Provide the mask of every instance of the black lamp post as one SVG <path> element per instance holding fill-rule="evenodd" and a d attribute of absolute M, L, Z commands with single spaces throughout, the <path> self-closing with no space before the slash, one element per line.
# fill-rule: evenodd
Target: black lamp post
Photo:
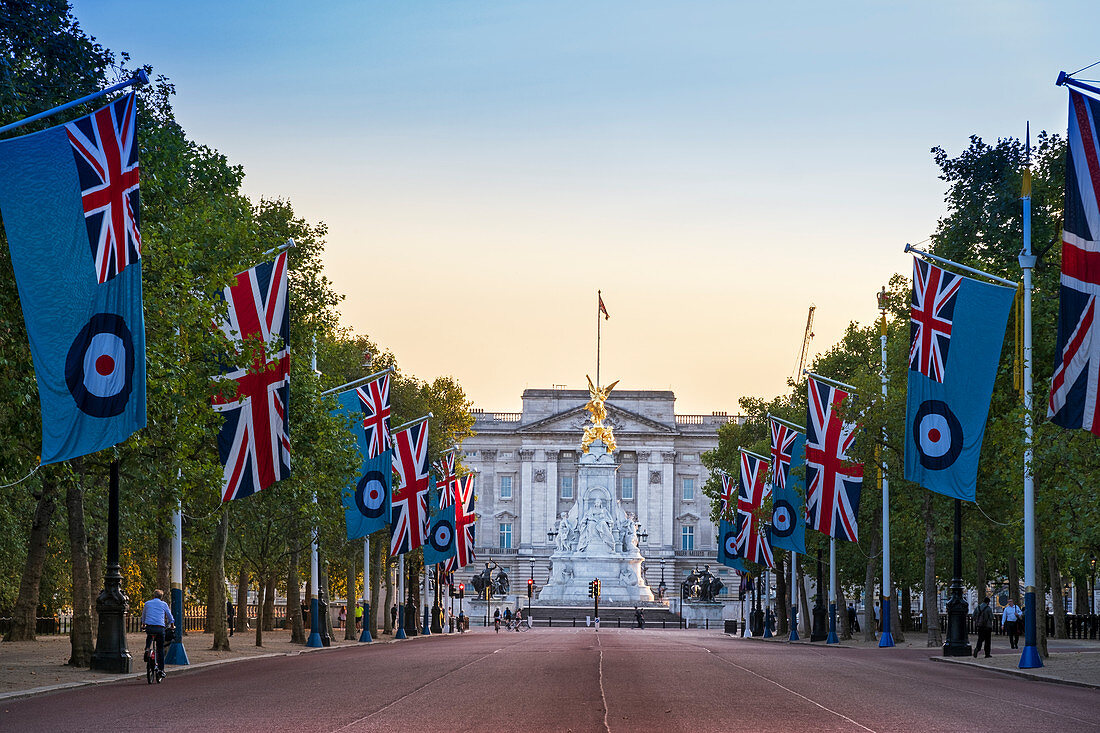
<path fill-rule="evenodd" d="M 119 477 L 118 460 L 113 460 L 110 466 L 107 564 L 103 588 L 96 600 L 96 608 L 99 619 L 97 639 L 90 666 L 94 670 L 118 673 L 130 673 L 132 664 L 132 658 L 126 645 L 125 630 L 125 616 L 128 609 L 128 598 L 122 590 L 119 557 Z"/>
<path fill-rule="evenodd" d="M 434 604 L 432 610 L 432 615 L 430 629 L 431 633 L 443 633 L 443 608 L 441 573 L 439 565 L 435 564 L 435 581 Z"/>
<path fill-rule="evenodd" d="M 1096 614 L 1095 598 L 1096 594 L 1096 560 L 1095 557 L 1091 560 L 1091 587 L 1092 591 L 1090 595 L 1090 610 L 1092 615 Z"/>
<path fill-rule="evenodd" d="M 667 591 L 667 586 L 665 580 L 665 560 L 663 557 L 660 561 L 661 569 L 661 579 L 658 588 L 658 596 L 663 600 Z"/>
<path fill-rule="evenodd" d="M 950 598 L 946 605 L 947 609 L 947 636 L 943 646 L 943 656 L 968 656 L 972 654 L 972 649 L 968 639 L 966 624 L 968 605 L 963 596 L 962 561 L 962 552 L 961 535 L 962 529 L 961 500 L 956 499 L 954 503 L 953 576 L 950 587 Z"/>
<path fill-rule="evenodd" d="M 822 551 L 819 547 L 817 553 L 815 605 L 812 610 L 813 620 L 810 640 L 813 642 L 826 640 L 828 636 L 826 626 L 826 620 L 827 614 L 825 606 L 824 595 Z"/>

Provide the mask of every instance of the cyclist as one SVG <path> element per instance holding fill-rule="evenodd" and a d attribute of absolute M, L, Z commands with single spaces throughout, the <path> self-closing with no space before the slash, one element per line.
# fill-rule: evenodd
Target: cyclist
<path fill-rule="evenodd" d="M 165 628 L 174 625 L 174 619 L 168 604 L 163 601 L 163 590 L 158 589 L 153 592 L 153 598 L 145 602 L 142 612 L 142 621 L 146 628 L 147 636 L 145 647 L 147 655 L 151 645 L 155 640 L 156 646 L 156 659 L 158 670 L 157 675 L 162 679 L 167 675 L 163 669 Z"/>

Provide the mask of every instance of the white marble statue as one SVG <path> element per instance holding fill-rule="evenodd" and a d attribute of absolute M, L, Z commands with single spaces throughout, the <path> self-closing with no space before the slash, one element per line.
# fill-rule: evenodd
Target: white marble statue
<path fill-rule="evenodd" d="M 614 550 L 614 538 L 612 532 L 612 518 L 603 503 L 603 499 L 596 499 L 594 505 L 585 516 L 581 525 L 579 542 L 576 550 L 587 553 L 590 549 L 610 552 Z"/>

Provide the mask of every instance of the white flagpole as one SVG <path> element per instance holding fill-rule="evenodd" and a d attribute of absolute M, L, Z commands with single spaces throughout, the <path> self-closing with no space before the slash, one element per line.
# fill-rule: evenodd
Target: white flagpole
<path fill-rule="evenodd" d="M 398 572 L 398 590 L 397 603 L 398 615 L 397 613 L 398 626 L 395 635 L 395 639 L 406 639 L 407 635 L 404 628 L 405 610 L 404 588 L 405 584 L 404 559 L 404 554 L 399 555 Z"/>
<path fill-rule="evenodd" d="M 1033 438 L 1032 411 L 1033 404 L 1031 367 L 1032 361 L 1032 271 L 1037 259 L 1031 252 L 1031 194 L 1030 167 L 1025 169 L 1022 195 L 1023 207 L 1023 248 L 1018 259 L 1023 273 L 1023 332 L 1024 442 L 1024 508 L 1025 638 L 1019 668 L 1038 668 L 1043 666 L 1037 645 L 1035 521 L 1035 500 L 1032 458 L 1032 442 Z"/>
<path fill-rule="evenodd" d="M 879 643 L 879 648 L 895 646 L 891 630 L 891 609 L 892 597 L 890 540 L 889 484 L 885 451 L 882 451 L 881 474 L 883 535 L 883 565 L 882 590 L 883 599 L 882 618 L 882 633 Z M 881 314 L 880 340 L 881 352 L 881 387 L 884 403 L 886 399 L 888 390 L 887 365 L 887 347 L 886 290 L 884 285 L 879 295 L 879 307 Z M 884 426 L 882 433 L 884 446 L 886 443 L 887 433 Z"/>
<path fill-rule="evenodd" d="M 836 604 L 837 570 L 836 561 L 836 542 L 835 537 L 830 537 L 830 563 L 829 586 L 829 625 L 826 643 L 831 644 L 839 643 L 836 631 L 836 615 L 837 611 Z"/>
<path fill-rule="evenodd" d="M 311 545 L 310 552 L 311 562 L 310 591 L 311 595 L 310 612 L 310 633 L 305 646 L 314 648 L 323 646 L 320 630 L 319 576 L 318 531 L 315 525 L 311 530 Z M 311 365 L 313 372 L 317 374 L 316 341 L 314 337 L 314 346 L 311 358 Z M 316 492 L 313 492 L 312 503 L 317 504 Z"/>
<path fill-rule="evenodd" d="M 368 534 L 363 541 L 363 565 L 364 569 L 363 573 L 364 579 L 362 599 L 363 607 L 363 624 L 359 640 L 361 642 L 368 643 L 373 641 L 369 628 L 372 610 L 370 606 L 370 538 Z"/>

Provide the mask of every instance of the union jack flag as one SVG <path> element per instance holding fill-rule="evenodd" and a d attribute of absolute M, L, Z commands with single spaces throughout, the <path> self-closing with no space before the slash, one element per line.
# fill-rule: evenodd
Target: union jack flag
<path fill-rule="evenodd" d="M 469 474 L 455 481 L 458 493 L 459 501 L 456 505 L 456 518 L 455 531 L 457 555 L 453 558 L 448 559 L 445 566 L 446 572 L 452 572 L 473 562 L 475 558 L 474 548 L 476 515 L 474 509 L 475 500 L 474 495 L 475 474 Z"/>
<path fill-rule="evenodd" d="M 393 467 L 400 477 L 400 488 L 393 491 L 391 521 L 391 556 L 407 553 L 423 545 L 427 538 L 429 526 L 429 497 L 430 483 L 428 453 L 428 424 L 425 420 L 394 434 L 395 451 L 393 457 Z"/>
<path fill-rule="evenodd" d="M 746 559 L 773 568 L 774 562 L 771 548 L 764 527 L 755 513 L 762 505 L 764 500 L 771 492 L 771 486 L 764 481 L 769 467 L 768 462 L 742 451 L 740 459 L 740 478 L 737 503 L 736 543 L 738 554 Z"/>
<path fill-rule="evenodd" d="M 456 452 L 452 450 L 446 453 L 439 462 L 439 477 L 436 484 L 436 489 L 439 495 L 439 508 L 444 509 L 456 502 L 458 490 L 458 482 L 455 474 Z"/>
<path fill-rule="evenodd" d="M 720 516 L 727 519 L 732 509 L 736 504 L 737 487 L 733 480 L 728 474 L 720 474 L 722 486 L 719 496 L 720 508 Z"/>
<path fill-rule="evenodd" d="M 259 342 L 253 363 L 248 367 L 229 371 L 219 379 L 236 381 L 236 390 L 230 396 L 220 392 L 212 400 L 214 410 L 222 413 L 225 419 L 218 438 L 219 454 L 224 467 L 223 482 L 223 501 L 242 498 L 267 488 L 290 474 L 290 445 L 287 415 L 289 392 L 289 315 L 287 307 L 287 255 L 284 251 L 274 262 L 262 264 L 238 274 L 234 284 L 224 290 L 224 296 L 229 305 L 228 320 L 220 326 L 226 336 L 240 345 L 245 341 Z"/>
<path fill-rule="evenodd" d="M 909 358 L 909 369 L 920 373 L 936 382 L 943 383 L 953 324 L 953 315 L 958 292 L 963 279 L 958 275 L 947 271 L 919 258 L 914 258 L 913 287 L 911 303 L 911 346 Z"/>
<path fill-rule="evenodd" d="M 769 446 L 772 459 L 773 477 L 773 484 L 780 489 L 785 489 L 790 471 L 793 457 L 793 447 L 799 433 L 793 429 L 774 420 L 769 420 L 771 441 Z"/>
<path fill-rule="evenodd" d="M 858 537 L 857 517 L 862 485 L 863 464 L 852 464 L 847 453 L 854 441 L 856 424 L 842 421 L 835 408 L 849 396 L 847 392 L 810 377 L 808 382 L 807 432 L 805 441 L 807 496 L 806 510 L 808 526 L 827 535 L 855 542 Z"/>
<path fill-rule="evenodd" d="M 1100 132 L 1097 128 L 1100 117 L 1100 101 L 1070 89 L 1066 166 L 1065 202 L 1059 318 L 1056 358 L 1047 414 L 1055 424 L 1071 429 L 1084 429 L 1100 437 L 1100 333 L 1098 329 L 1097 297 L 1100 293 Z"/>
<path fill-rule="evenodd" d="M 77 170 L 87 231 L 97 279 L 101 284 L 121 273 L 128 265 L 140 260 L 141 242 L 139 227 L 139 176 L 138 147 L 135 136 L 136 118 L 136 94 L 130 93 L 110 104 L 65 126 L 72 148 Z"/>
<path fill-rule="evenodd" d="M 376 458 L 392 446 L 392 438 L 390 434 L 390 419 L 391 415 L 390 398 L 390 375 L 386 374 L 356 389 L 364 417 L 363 426 L 366 436 L 368 451 L 367 459 Z"/>

